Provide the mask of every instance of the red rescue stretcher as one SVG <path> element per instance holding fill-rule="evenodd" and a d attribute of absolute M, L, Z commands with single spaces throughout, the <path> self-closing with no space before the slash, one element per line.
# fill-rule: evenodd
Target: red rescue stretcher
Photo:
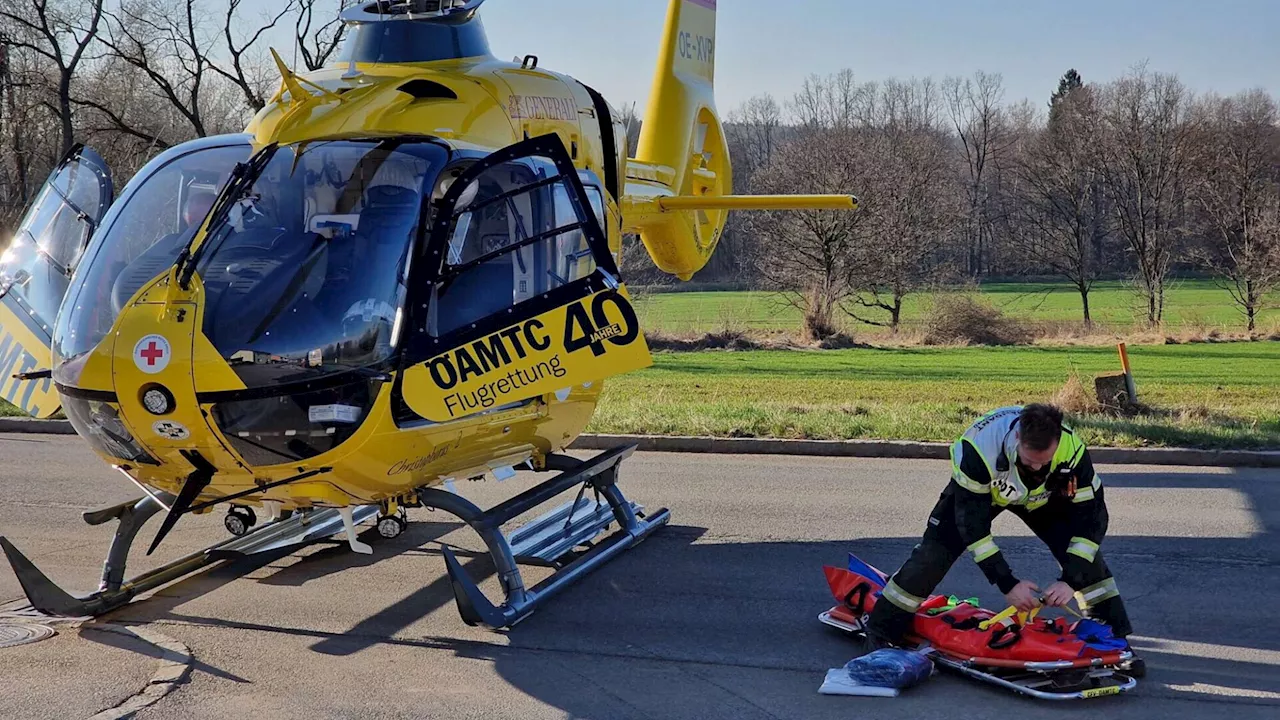
<path fill-rule="evenodd" d="M 1137 686 L 1137 680 L 1124 672 L 1133 655 L 1126 641 L 1113 637 L 1107 625 L 1082 617 L 1073 622 L 1061 617 L 1039 618 L 1037 609 L 1021 614 L 1012 606 L 999 614 L 979 607 L 976 599 L 961 600 L 953 596 L 931 595 L 916 612 L 907 648 L 925 652 L 944 668 L 1036 698 L 1062 700 L 1095 698 L 1125 692 Z M 888 579 L 884 573 L 849 554 L 849 568 L 823 567 L 836 605 L 817 617 L 821 622 L 855 635 L 864 635 L 865 624 Z"/>

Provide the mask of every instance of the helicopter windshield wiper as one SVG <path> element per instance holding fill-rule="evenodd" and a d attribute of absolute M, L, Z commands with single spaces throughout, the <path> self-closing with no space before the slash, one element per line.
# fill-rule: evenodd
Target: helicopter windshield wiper
<path fill-rule="evenodd" d="M 200 258 L 209 244 L 208 238 L 215 228 L 220 229 L 235 204 L 245 197 L 278 148 L 278 143 L 273 143 L 267 145 L 246 162 L 237 164 L 211 209 L 208 225 L 210 231 L 206 236 L 206 241 L 193 252 L 191 246 L 199 232 L 195 233 L 180 253 L 175 263 L 178 272 L 179 286 L 186 290 Z"/>

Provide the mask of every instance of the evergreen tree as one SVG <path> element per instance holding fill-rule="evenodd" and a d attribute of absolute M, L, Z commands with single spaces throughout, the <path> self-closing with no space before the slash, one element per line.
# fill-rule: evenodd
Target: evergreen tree
<path fill-rule="evenodd" d="M 1051 126 L 1055 124 L 1058 114 L 1060 101 L 1066 98 L 1074 91 L 1083 87 L 1083 82 L 1078 72 L 1074 68 L 1067 71 L 1060 79 L 1058 88 L 1051 96 L 1049 104 L 1050 111 L 1049 122 Z"/>

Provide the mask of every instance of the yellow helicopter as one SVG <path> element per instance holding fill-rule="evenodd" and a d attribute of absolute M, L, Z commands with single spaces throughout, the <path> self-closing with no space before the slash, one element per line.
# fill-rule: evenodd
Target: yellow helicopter
<path fill-rule="evenodd" d="M 343 533 L 354 552 L 374 552 L 356 536 L 356 526 L 373 519 L 380 536 L 393 538 L 405 529 L 406 508 L 427 507 L 455 514 L 479 534 L 492 555 L 506 598 L 490 603 L 448 548 L 443 551 L 460 613 L 466 623 L 506 628 L 527 616 L 538 603 L 668 523 L 668 510 L 646 513 L 617 489 L 618 465 L 635 446 L 614 448 L 585 461 L 561 454 L 588 424 L 606 378 L 650 365 L 651 356 L 618 266 L 624 233 L 637 233 L 659 269 L 688 281 L 709 260 L 732 209 L 856 209 L 853 196 L 732 196 L 730 156 L 714 102 L 716 0 L 671 0 L 652 92 L 635 158 L 627 157 L 626 126 L 602 95 L 572 78 L 539 67 L 534 55 L 509 63 L 492 56 L 478 11 L 483 0 L 380 0 L 355 4 L 341 15 L 350 32 L 341 57 L 317 72 L 295 75 L 272 51 L 282 77 L 279 89 L 242 134 L 203 138 L 168 149 L 142 168 L 114 199 L 110 174 L 99 154 L 78 145 L 57 167 L 0 259 L 0 394 L 36 418 L 63 410 L 79 436 L 143 493 L 138 499 L 83 515 L 88 524 L 118 523 L 97 591 L 78 598 L 57 587 L 5 538 L 0 543 L 34 608 L 55 615 L 98 615 L 211 562 L 303 544 Z M 208 512 L 223 505 L 230 539 L 127 580 L 124 565 L 136 534 L 152 515 L 165 513 L 148 555 L 183 515 Z M 457 493 L 453 480 L 510 477 L 522 470 L 557 474 L 491 509 L 482 510 Z M 575 488 L 578 497 L 505 535 L 500 526 Z M 518 566 L 529 561 L 558 568 L 546 581 L 526 589 Z"/>

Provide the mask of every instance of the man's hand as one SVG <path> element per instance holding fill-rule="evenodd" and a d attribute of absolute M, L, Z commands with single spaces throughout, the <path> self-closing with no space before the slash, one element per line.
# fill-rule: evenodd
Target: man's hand
<path fill-rule="evenodd" d="M 1052 607 L 1062 607 L 1069 603 L 1074 595 L 1074 590 L 1068 585 L 1061 581 L 1057 581 L 1044 592 L 1043 599 L 1046 605 Z"/>
<path fill-rule="evenodd" d="M 1036 584 L 1029 580 L 1021 581 L 1005 595 L 1006 599 L 1010 605 L 1015 606 L 1020 611 L 1026 612 L 1039 605 L 1036 593 L 1040 592 Z"/>

